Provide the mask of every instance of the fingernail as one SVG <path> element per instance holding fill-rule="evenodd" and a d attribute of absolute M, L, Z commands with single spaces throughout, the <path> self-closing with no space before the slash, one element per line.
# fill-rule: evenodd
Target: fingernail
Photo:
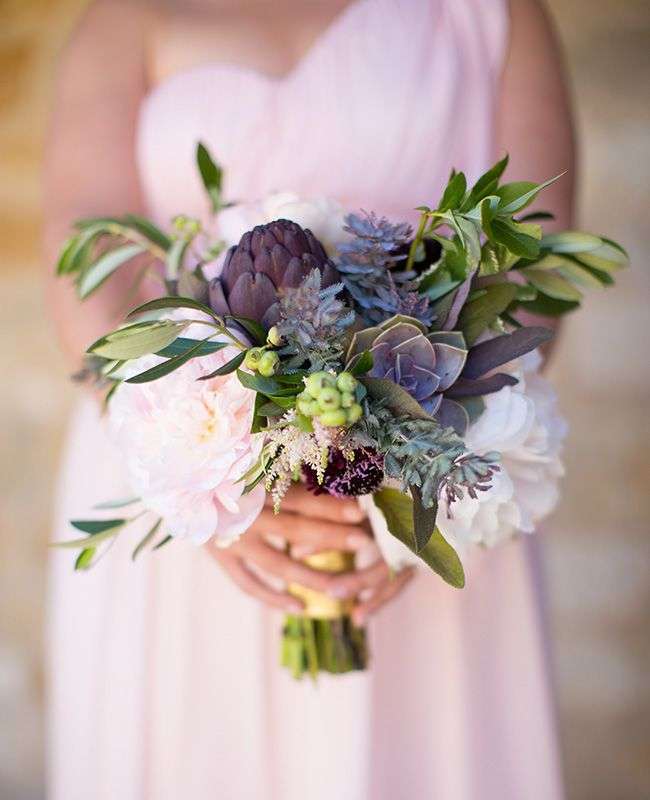
<path fill-rule="evenodd" d="M 334 585 L 328 592 L 333 598 L 338 599 L 347 599 L 350 595 L 350 589 L 345 585 Z"/>
<path fill-rule="evenodd" d="M 287 604 L 287 610 L 289 613 L 300 614 L 303 610 L 303 605 L 298 602 L 291 602 Z"/>
<path fill-rule="evenodd" d="M 346 545 L 352 549 L 356 549 L 367 545 L 371 541 L 369 537 L 363 534 L 357 533 L 351 533 L 346 536 Z"/>

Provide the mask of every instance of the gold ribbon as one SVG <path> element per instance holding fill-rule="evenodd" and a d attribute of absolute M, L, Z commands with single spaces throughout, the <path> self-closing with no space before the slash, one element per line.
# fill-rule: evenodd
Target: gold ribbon
<path fill-rule="evenodd" d="M 288 585 L 288 592 L 303 601 L 304 605 L 303 616 L 315 619 L 339 619 L 351 612 L 353 605 L 352 599 L 339 600 L 323 593 L 301 585 L 292 583 Z M 354 557 L 352 553 L 336 550 L 330 550 L 310 555 L 302 559 L 303 563 L 316 570 L 337 574 L 351 570 L 354 565 Z"/>

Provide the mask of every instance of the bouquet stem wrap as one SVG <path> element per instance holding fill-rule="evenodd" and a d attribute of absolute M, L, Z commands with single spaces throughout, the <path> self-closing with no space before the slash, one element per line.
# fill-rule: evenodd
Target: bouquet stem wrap
<path fill-rule="evenodd" d="M 337 674 L 365 669 L 368 661 L 365 630 L 354 626 L 349 615 L 353 604 L 351 600 L 337 600 L 325 594 L 297 584 L 289 584 L 288 591 L 303 601 L 305 607 L 302 615 L 290 615 L 286 617 L 282 635 L 281 664 L 290 670 L 294 678 L 301 679 L 306 672 L 315 678 L 319 671 Z M 304 562 L 313 569 L 334 573 L 349 571 L 354 566 L 354 558 L 352 554 L 332 549 L 305 557 Z"/>

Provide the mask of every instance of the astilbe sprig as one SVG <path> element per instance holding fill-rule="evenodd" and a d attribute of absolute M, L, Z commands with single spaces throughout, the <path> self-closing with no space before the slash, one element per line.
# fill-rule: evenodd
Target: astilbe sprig
<path fill-rule="evenodd" d="M 415 486 L 419 488 L 424 506 L 428 508 L 434 507 L 442 491 L 449 504 L 462 497 L 465 489 L 474 498 L 476 492 L 488 490 L 493 473 L 499 470 L 499 453 L 490 453 L 480 456 L 468 452 L 462 439 L 453 429 L 440 426 L 434 419 L 416 419 L 404 416 L 395 416 L 383 403 L 366 401 L 364 416 L 358 426 L 360 440 L 369 446 L 373 446 L 384 455 L 384 468 L 387 475 L 400 480 L 405 487 Z"/>
<path fill-rule="evenodd" d="M 339 245 L 336 265 L 346 288 L 361 310 L 361 315 L 367 324 L 377 324 L 397 314 L 412 316 L 429 325 L 432 319 L 428 298 L 419 295 L 414 280 L 417 276 L 416 272 L 399 269 L 400 262 L 405 262 L 405 254 L 413 235 L 412 227 L 407 223 L 394 223 L 371 212 L 362 215 L 348 214 L 344 228 L 351 236 L 350 240 Z"/>
<path fill-rule="evenodd" d="M 281 291 L 279 303 L 280 320 L 277 325 L 277 331 L 283 343 L 279 355 L 288 359 L 284 364 L 285 370 L 298 369 L 308 362 L 312 370 L 317 371 L 335 367 L 340 363 L 343 353 L 342 334 L 354 321 L 354 313 L 338 296 L 344 288 L 340 282 L 322 289 L 322 278 L 319 270 L 313 269 L 298 288 L 288 288 Z"/>
<path fill-rule="evenodd" d="M 276 512 L 293 479 L 300 476 L 303 467 L 308 467 L 316 474 L 318 482 L 322 482 L 328 462 L 329 448 L 334 445 L 335 434 L 333 430 L 321 426 L 317 420 L 313 420 L 313 432 L 307 433 L 294 425 L 295 412 L 288 412 L 279 423 L 267 432 L 263 453 L 266 465 L 265 488 L 271 494 Z"/>

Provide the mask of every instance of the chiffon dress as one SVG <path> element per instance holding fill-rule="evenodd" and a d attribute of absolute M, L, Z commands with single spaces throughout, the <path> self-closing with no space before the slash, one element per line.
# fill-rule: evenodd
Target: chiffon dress
<path fill-rule="evenodd" d="M 401 595 L 369 623 L 372 663 L 367 672 L 297 683 L 277 665 L 280 617 L 240 591 L 200 547 L 177 541 L 132 563 L 130 553 L 138 538 L 135 532 L 120 539 L 91 573 L 73 573 L 70 550 L 52 556 L 49 602 L 49 799 L 56 800 L 556 800 L 562 796 L 549 677 L 536 543 L 529 537 L 473 554 L 467 564 L 467 588 L 455 591 L 423 568 Z M 415 220 L 414 206 L 435 203 L 453 165 L 475 179 L 496 156 L 493 138 L 496 93 L 509 35 L 506 0 L 357 0 L 342 10 L 288 75 L 278 80 L 240 66 L 214 62 L 175 75 L 155 87 L 142 104 L 137 134 L 137 160 L 149 213 L 164 226 L 175 213 L 203 215 L 207 207 L 193 161 L 197 140 L 203 141 L 224 167 L 228 198 L 250 201 L 277 189 L 334 197 L 351 210 L 370 209 L 397 219 Z M 81 402 L 72 419 L 61 474 L 54 539 L 70 538 L 69 518 L 89 517 L 92 504 L 130 495 L 121 464 L 94 405 Z"/>

